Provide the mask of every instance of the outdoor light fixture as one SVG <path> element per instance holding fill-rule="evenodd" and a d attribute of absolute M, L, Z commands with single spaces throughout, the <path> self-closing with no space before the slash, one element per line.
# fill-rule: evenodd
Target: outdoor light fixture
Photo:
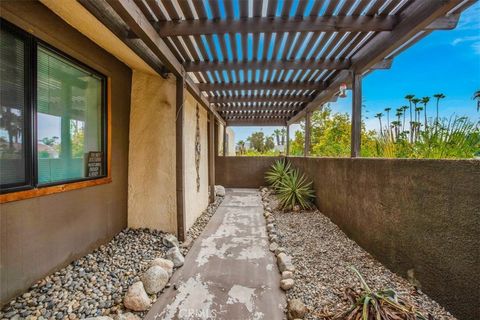
<path fill-rule="evenodd" d="M 338 96 L 341 98 L 343 98 L 347 97 L 346 90 L 347 90 L 347 86 L 346 83 L 341 83 L 340 87 L 340 91 Z"/>

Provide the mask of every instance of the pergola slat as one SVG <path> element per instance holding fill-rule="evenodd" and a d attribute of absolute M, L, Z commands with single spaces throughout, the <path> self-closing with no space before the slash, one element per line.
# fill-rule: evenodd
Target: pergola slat
<path fill-rule="evenodd" d="M 300 96 L 268 96 L 265 95 L 261 96 L 251 96 L 229 97 L 213 97 L 209 99 L 209 103 L 227 103 L 231 102 L 235 103 L 246 102 L 307 102 L 313 99 L 309 96 L 302 95 Z"/>
<path fill-rule="evenodd" d="M 304 18 L 292 17 L 261 17 L 243 18 L 236 20 L 230 18 L 214 20 L 207 19 L 172 21 L 159 21 L 155 26 L 158 32 L 161 37 L 175 36 L 198 35 L 236 33 L 236 32 L 245 34 L 249 33 L 274 32 L 278 33 L 287 32 L 332 31 L 342 32 L 351 31 L 355 32 L 362 31 L 391 31 L 395 26 L 397 19 L 395 16 L 347 16 L 343 17 L 333 16 L 323 16 L 319 17 L 308 17 Z"/>
<path fill-rule="evenodd" d="M 230 61 L 218 62 L 219 61 L 211 62 L 200 61 L 192 62 L 185 62 L 183 65 L 186 71 L 191 72 L 201 72 L 219 70 L 245 70 L 266 69 L 270 70 L 277 69 L 285 69 L 287 70 L 292 69 L 296 70 L 301 69 L 303 70 L 308 69 L 316 69 L 337 70 L 348 69 L 351 65 L 350 61 L 345 59 L 340 60 L 332 59 L 324 59 L 316 60 L 312 59 L 308 60 L 293 60 L 271 61 L 236 61 L 228 62 Z"/>
<path fill-rule="evenodd" d="M 281 90 L 279 89 L 288 90 L 299 89 L 308 90 L 306 89 L 315 90 L 321 90 L 325 88 L 325 84 L 321 83 L 310 82 L 304 83 L 306 82 L 253 82 L 247 83 L 199 83 L 198 85 L 199 89 L 203 91 L 222 90 L 258 90 L 262 89 Z"/>

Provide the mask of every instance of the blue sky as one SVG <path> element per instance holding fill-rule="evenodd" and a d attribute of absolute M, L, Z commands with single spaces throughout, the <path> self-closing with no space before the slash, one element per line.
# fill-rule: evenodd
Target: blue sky
<path fill-rule="evenodd" d="M 407 104 L 404 96 L 411 93 L 419 97 L 430 96 L 436 93 L 443 93 L 447 96 L 440 104 L 440 115 L 447 118 L 453 114 L 460 115 L 467 115 L 473 119 L 479 119 L 480 113 L 476 111 L 476 102 L 472 100 L 473 92 L 480 89 L 480 3 L 477 2 L 463 13 L 456 29 L 447 31 L 435 31 L 396 57 L 390 70 L 378 70 L 366 76 L 363 81 L 363 98 L 366 109 L 362 115 L 368 129 L 378 129 L 378 119 L 374 118 L 375 114 L 382 111 L 387 107 L 394 109 L 403 105 Z M 267 134 L 272 134 L 276 127 L 232 127 L 235 133 L 235 141 L 244 140 L 253 132 L 261 130 Z M 333 111 L 350 113 L 351 105 L 351 95 L 348 91 L 348 97 L 331 104 Z M 294 125 L 290 128 L 292 137 L 294 131 L 299 129 L 299 125 Z M 433 113 L 435 106 L 431 103 L 428 110 Z"/>

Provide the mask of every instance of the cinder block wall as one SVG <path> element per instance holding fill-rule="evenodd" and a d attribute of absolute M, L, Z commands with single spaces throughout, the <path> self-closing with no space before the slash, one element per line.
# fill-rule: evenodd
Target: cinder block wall
<path fill-rule="evenodd" d="M 445 160 L 318 158 L 288 157 L 292 164 L 313 180 L 318 208 L 343 230 L 350 237 L 393 271 L 405 277 L 408 270 L 412 269 L 423 290 L 460 319 L 480 319 L 479 303 L 480 299 L 480 160 Z M 258 187 L 264 184 L 264 174 L 270 164 L 278 158 L 271 157 L 218 157 L 216 161 L 217 170 L 216 175 L 217 182 L 228 187 Z"/>

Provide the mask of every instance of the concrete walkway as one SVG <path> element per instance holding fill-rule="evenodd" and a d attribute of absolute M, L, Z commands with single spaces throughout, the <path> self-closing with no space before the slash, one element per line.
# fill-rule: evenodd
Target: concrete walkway
<path fill-rule="evenodd" d="M 279 286 L 280 277 L 274 256 L 268 249 L 268 242 L 263 215 L 263 209 L 259 192 L 249 189 L 227 189 L 226 197 L 200 237 L 196 240 L 186 258 L 184 266 L 174 274 L 171 280 L 172 286 L 166 290 L 155 303 L 147 315 L 145 319 L 216 319 L 241 320 L 256 319 L 275 320 L 284 318 L 283 310 L 286 304 L 286 298 Z"/>

